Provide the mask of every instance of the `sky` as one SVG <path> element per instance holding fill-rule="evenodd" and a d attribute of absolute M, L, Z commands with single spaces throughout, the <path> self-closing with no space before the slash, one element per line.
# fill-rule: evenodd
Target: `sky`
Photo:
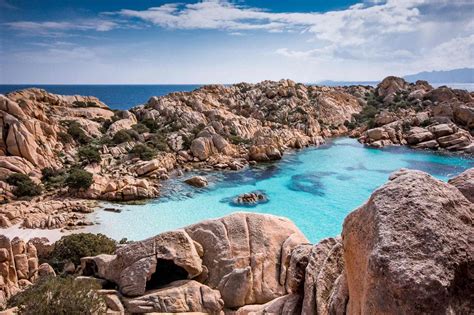
<path fill-rule="evenodd" d="M 474 66 L 474 0 L 365 0 L 361 1 L 341 0 L 253 0 L 156 1 L 144 0 L 0 0 L 0 84 L 189 84 L 253 82 L 286 78 L 307 83 L 325 80 L 352 81 L 379 80 L 388 75 L 405 75 L 423 71 L 442 70 Z"/>

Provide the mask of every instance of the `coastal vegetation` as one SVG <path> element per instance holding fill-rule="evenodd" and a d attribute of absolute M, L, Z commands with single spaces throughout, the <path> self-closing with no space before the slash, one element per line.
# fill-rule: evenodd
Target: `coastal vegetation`
<path fill-rule="evenodd" d="M 76 168 L 74 168 L 70 170 L 68 175 L 65 180 L 65 184 L 70 188 L 75 189 L 87 189 L 92 185 L 93 181 L 93 174 L 89 172 L 82 169 Z"/>
<path fill-rule="evenodd" d="M 84 233 L 78 233 L 61 237 L 61 239 L 54 243 L 53 249 L 50 254 L 46 257 L 46 261 L 56 270 L 60 272 L 62 271 L 64 266 L 67 262 L 71 262 L 76 266 L 80 265 L 80 258 L 88 256 L 93 256 L 101 254 L 114 254 L 116 247 L 116 242 L 112 239 L 102 234 Z"/>
<path fill-rule="evenodd" d="M 30 197 L 40 195 L 42 191 L 41 187 L 37 184 L 27 175 L 18 173 L 15 173 L 6 178 L 7 183 L 16 187 L 12 192 L 18 197 Z"/>
<path fill-rule="evenodd" d="M 73 277 L 43 277 L 34 284 L 30 286 L 10 299 L 7 306 L 11 308 L 16 307 L 18 314 L 31 315 L 35 315 L 39 314 L 46 315 L 69 314 L 101 314 L 105 313 L 106 307 L 104 300 L 97 292 L 100 287 L 97 283 L 87 282 L 75 281 Z"/>

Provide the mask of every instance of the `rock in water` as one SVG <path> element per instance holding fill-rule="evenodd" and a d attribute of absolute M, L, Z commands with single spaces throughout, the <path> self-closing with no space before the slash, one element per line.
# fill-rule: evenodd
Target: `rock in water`
<path fill-rule="evenodd" d="M 185 184 L 186 183 L 192 186 L 200 188 L 205 187 L 208 185 L 208 182 L 206 178 L 201 176 L 195 176 L 185 180 Z"/>
<path fill-rule="evenodd" d="M 232 204 L 236 205 L 255 206 L 259 204 L 268 202 L 268 199 L 264 192 L 260 191 L 255 191 L 253 192 L 245 193 L 233 198 L 232 203 Z"/>
<path fill-rule="evenodd" d="M 345 268 L 349 293 L 348 314 L 466 314 L 474 309 L 473 288 L 474 253 L 472 243 L 474 206 L 455 187 L 435 179 L 424 172 L 401 170 L 392 175 L 389 182 L 374 192 L 369 200 L 345 219 L 342 236 L 343 240 Z"/>

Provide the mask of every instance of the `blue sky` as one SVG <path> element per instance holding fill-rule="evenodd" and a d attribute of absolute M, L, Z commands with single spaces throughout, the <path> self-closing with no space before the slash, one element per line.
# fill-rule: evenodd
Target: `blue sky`
<path fill-rule="evenodd" d="M 65 0 L 61 1 L 33 0 L 26 1 L 0 0 L 0 83 L 42 83 L 46 84 L 115 83 L 145 84 L 162 83 L 231 83 L 244 81 L 255 82 L 267 79 L 289 78 L 301 82 L 316 82 L 322 80 L 377 80 L 391 74 L 402 75 L 428 70 L 442 70 L 474 66 L 474 2 L 470 0 L 368 0 L 362 1 L 330 0 L 237 0 L 179 1 L 119 0 Z"/>

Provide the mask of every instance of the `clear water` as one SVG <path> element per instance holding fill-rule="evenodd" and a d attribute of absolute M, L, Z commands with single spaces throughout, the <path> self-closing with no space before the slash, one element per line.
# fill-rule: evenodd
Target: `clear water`
<path fill-rule="evenodd" d="M 474 158 L 439 154 L 430 152 L 416 151 L 401 147 L 390 148 L 381 150 L 366 148 L 353 139 L 339 138 L 324 146 L 286 154 L 282 160 L 274 163 L 257 166 L 238 171 L 201 173 L 207 176 L 211 183 L 209 187 L 202 189 L 191 188 L 182 182 L 185 177 L 165 182 L 164 197 L 143 205 L 111 205 L 122 209 L 121 213 L 113 213 L 100 210 L 93 215 L 101 223 L 88 229 L 93 232 L 100 232 L 117 239 L 125 237 L 132 240 L 137 240 L 152 236 L 161 232 L 178 228 L 206 219 L 220 217 L 236 211 L 247 211 L 265 213 L 288 217 L 299 227 L 312 242 L 316 242 L 323 238 L 338 235 L 341 231 L 343 221 L 347 214 L 364 202 L 376 188 L 386 182 L 390 173 L 400 168 L 410 168 L 425 171 L 442 180 L 446 180 L 470 167 L 474 167 Z M 232 206 L 228 201 L 229 197 L 256 190 L 263 190 L 269 198 L 269 202 L 252 208 Z"/>

